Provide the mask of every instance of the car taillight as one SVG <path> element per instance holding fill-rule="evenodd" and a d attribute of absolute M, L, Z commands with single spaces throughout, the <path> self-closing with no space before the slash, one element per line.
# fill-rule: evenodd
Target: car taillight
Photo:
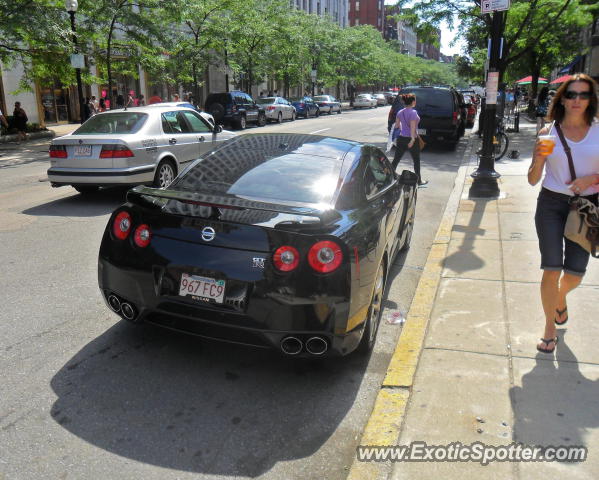
<path fill-rule="evenodd" d="M 457 111 L 454 111 L 453 114 L 453 122 L 454 124 L 457 123 L 458 114 Z"/>
<path fill-rule="evenodd" d="M 125 145 L 103 145 L 100 154 L 100 158 L 126 158 L 134 156 L 133 152 Z"/>
<path fill-rule="evenodd" d="M 51 145 L 49 149 L 49 156 L 52 158 L 67 158 L 67 154 L 66 147 L 63 145 Z"/>
<path fill-rule="evenodd" d="M 131 227 L 131 217 L 129 213 L 125 211 L 121 211 L 115 218 L 113 222 L 113 233 L 115 237 L 121 240 L 126 239 L 130 231 Z"/>
<path fill-rule="evenodd" d="M 329 241 L 320 241 L 313 245 L 308 252 L 308 261 L 311 267 L 316 271 L 320 273 L 327 273 L 333 271 L 339 267 L 343 259 L 343 254 L 340 247 L 335 242 Z"/>
<path fill-rule="evenodd" d="M 134 236 L 134 243 L 139 247 L 143 248 L 147 247 L 150 243 L 152 234 L 150 229 L 148 225 L 142 224 L 135 229 Z"/>
<path fill-rule="evenodd" d="M 305 106 L 305 104 L 304 103 L 300 103 L 299 106 L 300 108 L 304 108 Z"/>
<path fill-rule="evenodd" d="M 231 108 L 231 112 L 235 112 L 237 111 L 237 107 L 236 105 L 232 105 Z"/>
<path fill-rule="evenodd" d="M 275 252 L 273 256 L 273 262 L 275 267 L 279 270 L 285 272 L 292 271 L 298 266 L 299 262 L 299 253 L 297 249 L 291 246 L 280 246 Z"/>
<path fill-rule="evenodd" d="M 276 107 L 272 106 L 270 106 L 266 107 L 267 112 L 268 111 L 272 111 L 275 110 Z"/>

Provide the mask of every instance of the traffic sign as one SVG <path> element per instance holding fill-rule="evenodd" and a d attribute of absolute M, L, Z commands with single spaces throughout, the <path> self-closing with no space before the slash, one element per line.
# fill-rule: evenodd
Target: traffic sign
<path fill-rule="evenodd" d="M 481 0 L 481 11 L 484 15 L 486 13 L 490 13 L 496 11 L 508 10 L 510 6 L 510 0 Z"/>

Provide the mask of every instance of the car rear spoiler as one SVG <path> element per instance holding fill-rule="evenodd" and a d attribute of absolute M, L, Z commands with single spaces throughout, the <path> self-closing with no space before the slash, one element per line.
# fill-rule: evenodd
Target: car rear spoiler
<path fill-rule="evenodd" d="M 340 216 L 333 208 L 321 208 L 291 203 L 287 204 L 263 202 L 232 195 L 223 195 L 203 194 L 194 192 L 137 186 L 127 192 L 127 201 L 138 204 L 143 203 L 151 203 L 157 206 L 164 206 L 168 200 L 174 200 L 190 204 L 211 207 L 217 209 L 227 209 L 242 210 L 246 209 L 268 211 L 294 215 L 318 217 L 322 221 Z M 156 201 L 163 198 L 164 202 Z"/>

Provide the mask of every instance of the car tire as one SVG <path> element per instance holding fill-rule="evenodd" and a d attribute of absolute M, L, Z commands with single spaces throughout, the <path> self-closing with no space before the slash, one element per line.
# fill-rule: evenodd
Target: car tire
<path fill-rule="evenodd" d="M 213 116 L 216 123 L 220 123 L 223 118 L 225 113 L 225 109 L 223 105 L 219 103 L 212 103 L 212 104 L 208 106 L 207 111 Z"/>
<path fill-rule="evenodd" d="M 341 108 L 340 106 L 337 112 L 339 114 L 341 114 L 342 113 Z"/>
<path fill-rule="evenodd" d="M 95 185 L 73 185 L 73 188 L 79 193 L 83 195 L 91 194 L 94 193 L 98 192 L 98 191 L 100 187 Z"/>
<path fill-rule="evenodd" d="M 416 195 L 414 201 L 414 207 L 412 211 L 411 217 L 405 221 L 404 225 L 404 229 L 406 229 L 406 236 L 399 250 L 403 252 L 408 250 L 410 246 L 413 230 L 415 218 L 416 206 Z"/>
<path fill-rule="evenodd" d="M 264 127 L 267 123 L 267 119 L 265 113 L 259 113 L 258 115 L 257 126 L 262 127 Z"/>
<path fill-rule="evenodd" d="M 289 120 L 294 121 L 295 121 L 296 117 L 295 110 L 293 113 L 292 111 L 291 119 Z"/>
<path fill-rule="evenodd" d="M 247 124 L 245 115 L 241 115 L 239 119 L 236 124 L 237 129 L 243 130 L 246 128 Z"/>
<path fill-rule="evenodd" d="M 279 112 L 277 118 L 277 123 L 279 123 L 279 124 L 283 123 L 283 117 L 282 112 Z"/>
<path fill-rule="evenodd" d="M 374 347 L 382 313 L 382 305 L 385 288 L 386 279 L 384 261 L 382 261 L 377 270 L 370 303 L 368 310 L 366 322 L 363 333 L 362 338 L 358 347 L 358 351 L 364 354 L 369 353 Z"/>
<path fill-rule="evenodd" d="M 333 114 L 333 108 L 332 105 L 329 109 L 329 110 L 328 114 L 331 115 Z"/>
<path fill-rule="evenodd" d="M 174 179 L 176 175 L 176 167 L 174 161 L 170 159 L 166 159 L 161 161 L 156 170 L 153 185 L 156 188 L 163 188 L 168 186 Z"/>

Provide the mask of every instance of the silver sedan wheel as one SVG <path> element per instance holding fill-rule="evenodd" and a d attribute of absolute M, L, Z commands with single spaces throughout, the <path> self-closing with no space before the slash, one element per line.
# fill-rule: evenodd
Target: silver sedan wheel
<path fill-rule="evenodd" d="M 166 187 L 171 184 L 175 177 L 174 168 L 170 162 L 163 162 L 159 167 L 157 174 L 157 179 L 156 186 L 160 188 Z"/>

